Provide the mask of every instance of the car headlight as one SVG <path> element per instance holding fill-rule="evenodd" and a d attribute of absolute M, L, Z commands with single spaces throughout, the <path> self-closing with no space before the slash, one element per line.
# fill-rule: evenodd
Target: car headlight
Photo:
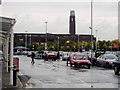
<path fill-rule="evenodd" d="M 110 64 L 113 64 L 113 62 L 110 62 Z"/>

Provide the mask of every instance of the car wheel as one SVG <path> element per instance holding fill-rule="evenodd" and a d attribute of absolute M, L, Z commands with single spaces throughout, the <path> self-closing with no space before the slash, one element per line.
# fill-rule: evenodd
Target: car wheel
<path fill-rule="evenodd" d="M 114 66 L 114 71 L 115 75 L 118 75 L 119 74 L 119 70 L 117 66 Z"/>
<path fill-rule="evenodd" d="M 98 67 L 100 67 L 101 66 L 99 62 L 97 60 L 96 65 Z"/>
<path fill-rule="evenodd" d="M 88 69 L 90 69 L 90 65 L 88 65 Z"/>

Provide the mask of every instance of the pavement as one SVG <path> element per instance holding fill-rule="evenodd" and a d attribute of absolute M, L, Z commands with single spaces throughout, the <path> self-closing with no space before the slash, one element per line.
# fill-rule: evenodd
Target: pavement
<path fill-rule="evenodd" d="M 5 63 L 3 61 L 2 64 L 2 83 L 1 87 L 2 85 L 2 90 L 14 90 L 12 89 L 17 90 L 19 88 L 23 87 L 22 86 L 18 78 L 17 79 L 17 85 L 15 86 L 11 85 L 10 82 L 10 73 L 6 71 Z"/>

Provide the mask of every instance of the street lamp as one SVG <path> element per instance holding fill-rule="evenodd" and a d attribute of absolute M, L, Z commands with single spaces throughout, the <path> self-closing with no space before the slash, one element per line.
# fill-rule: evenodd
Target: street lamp
<path fill-rule="evenodd" d="M 31 35 L 29 35 L 30 39 L 30 46 L 31 44 Z"/>
<path fill-rule="evenodd" d="M 96 52 L 97 50 L 97 31 L 99 30 L 96 30 Z"/>
<path fill-rule="evenodd" d="M 74 53 L 76 48 L 75 45 L 74 47 L 73 45 L 74 49 Z"/>
<path fill-rule="evenodd" d="M 25 38 L 25 54 L 27 51 L 27 30 L 24 32 L 26 33 Z"/>
<path fill-rule="evenodd" d="M 78 53 L 79 51 L 79 33 L 78 35 Z"/>
<path fill-rule="evenodd" d="M 31 50 L 31 35 L 29 35 L 30 40 L 29 38 L 30 42 L 29 40 L 30 48 Z"/>
<path fill-rule="evenodd" d="M 58 42 L 58 43 L 57 46 L 58 44 L 57 50 L 59 53 L 59 35 L 57 38 Z"/>
<path fill-rule="evenodd" d="M 91 61 L 92 63 L 92 58 L 93 46 L 93 34 L 92 36 L 93 30 L 93 26 L 92 13 L 92 0 L 91 1 L 91 26 L 89 27 L 91 30 Z"/>
<path fill-rule="evenodd" d="M 66 41 L 67 45 L 67 50 L 69 51 L 69 46 L 68 45 L 70 42 L 71 41 Z"/>
<path fill-rule="evenodd" d="M 46 26 L 46 38 L 45 49 L 47 52 L 47 23 L 49 22 L 45 22 Z"/>

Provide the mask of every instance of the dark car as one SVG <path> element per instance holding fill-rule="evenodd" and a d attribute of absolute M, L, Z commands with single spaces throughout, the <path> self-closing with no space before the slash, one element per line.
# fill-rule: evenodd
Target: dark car
<path fill-rule="evenodd" d="M 113 67 L 115 75 L 118 75 L 120 71 L 120 55 L 117 60 L 113 62 Z"/>
<path fill-rule="evenodd" d="M 43 59 L 44 55 L 44 51 L 38 51 L 34 54 L 36 54 L 35 58 L 38 59 Z"/>
<path fill-rule="evenodd" d="M 75 68 L 76 67 L 79 65 L 80 66 L 87 66 L 88 68 L 89 69 L 90 69 L 91 63 L 88 59 L 88 55 L 80 53 L 72 53 L 70 56 L 70 66 L 72 67 L 73 64 Z"/>
<path fill-rule="evenodd" d="M 112 54 L 104 54 L 102 55 L 97 58 L 97 63 L 96 61 L 97 66 L 105 66 L 107 68 L 112 68 L 113 62 L 118 59 L 116 55 Z"/>
<path fill-rule="evenodd" d="M 99 49 L 95 51 L 95 56 L 97 59 L 100 55 L 105 54 L 106 51 L 103 49 Z"/>
<path fill-rule="evenodd" d="M 51 59 L 53 61 L 57 61 L 55 60 L 59 59 L 58 52 L 48 52 L 46 58 L 47 60 Z"/>

